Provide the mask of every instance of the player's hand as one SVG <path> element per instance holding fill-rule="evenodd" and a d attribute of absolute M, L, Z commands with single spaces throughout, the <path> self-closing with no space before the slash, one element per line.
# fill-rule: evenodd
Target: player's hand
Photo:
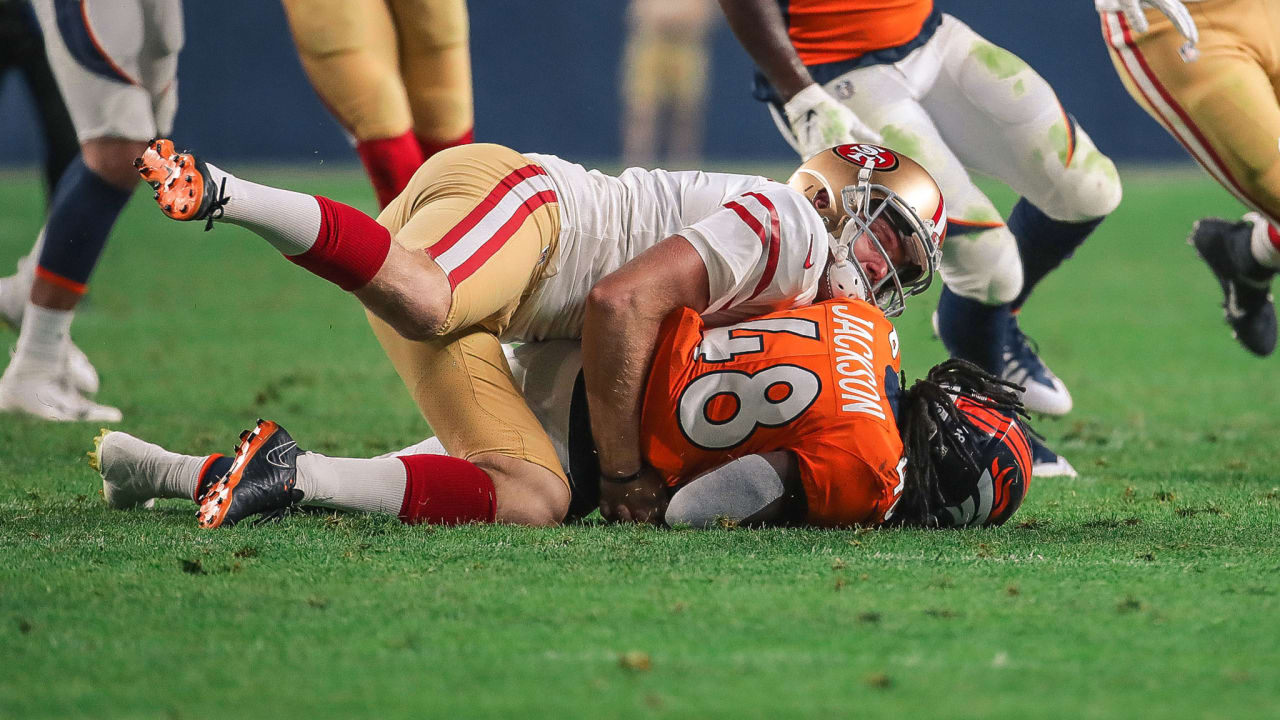
<path fill-rule="evenodd" d="M 849 109 L 815 83 L 808 86 L 788 100 L 783 109 L 801 154 L 805 160 L 829 147 L 849 143 L 865 143 L 880 144 L 881 136 L 864 123 Z"/>
<path fill-rule="evenodd" d="M 1198 56 L 1197 44 L 1199 39 L 1197 27 L 1189 12 L 1181 0 L 1095 0 L 1095 7 L 1100 12 L 1120 12 L 1124 14 L 1134 32 L 1140 34 L 1148 31 L 1149 25 L 1142 6 L 1154 7 L 1168 18 L 1180 34 L 1186 39 L 1186 43 L 1178 51 L 1185 62 L 1194 61 Z"/>
<path fill-rule="evenodd" d="M 601 479 L 600 506 L 601 515 L 607 520 L 615 522 L 656 523 L 662 522 L 669 499 L 667 486 L 663 478 L 653 468 L 646 468 L 635 481 L 624 483 L 613 482 L 608 479 Z"/>

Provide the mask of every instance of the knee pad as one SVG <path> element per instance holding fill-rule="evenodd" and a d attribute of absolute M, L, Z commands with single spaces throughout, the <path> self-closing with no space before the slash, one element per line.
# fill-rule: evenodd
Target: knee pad
<path fill-rule="evenodd" d="M 1022 288 L 1023 273 L 1016 240 L 1005 225 L 990 229 L 948 236 L 943 244 L 941 275 L 948 288 L 957 295 L 989 305 L 1009 303 L 1017 297 Z"/>
<path fill-rule="evenodd" d="M 1055 180 L 1050 195 L 1042 198 L 1032 198 L 1028 193 L 1028 199 L 1052 219 L 1067 222 L 1079 222 L 1109 215 L 1118 205 L 1122 196 L 1122 189 L 1118 173 L 1113 162 L 1098 150 L 1087 133 L 1073 122 L 1068 121 L 1068 161 L 1065 167 L 1054 157 L 1045 158 L 1046 170 Z"/>

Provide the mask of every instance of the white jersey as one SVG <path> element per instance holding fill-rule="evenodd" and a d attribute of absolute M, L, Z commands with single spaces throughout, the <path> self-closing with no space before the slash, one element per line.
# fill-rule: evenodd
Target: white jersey
<path fill-rule="evenodd" d="M 615 177 L 548 155 L 524 154 L 545 169 L 553 184 L 559 205 L 561 224 L 558 249 L 547 268 L 548 273 L 514 314 L 502 339 L 527 341 L 581 337 L 585 300 L 596 282 L 665 238 L 679 234 L 690 242 L 707 265 L 710 304 L 704 314 L 709 325 L 721 325 L 813 302 L 828 255 L 829 236 L 819 215 L 799 192 L 765 177 L 693 171 L 676 172 L 631 168 Z"/>

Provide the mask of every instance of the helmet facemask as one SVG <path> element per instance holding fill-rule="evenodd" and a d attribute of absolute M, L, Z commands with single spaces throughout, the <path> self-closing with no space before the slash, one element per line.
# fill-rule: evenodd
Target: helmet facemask
<path fill-rule="evenodd" d="M 834 270 L 844 273 L 849 271 L 844 265 L 851 265 L 866 290 L 866 297 L 871 298 L 889 318 L 901 314 L 905 306 L 905 297 L 923 292 L 931 283 L 937 263 L 938 250 L 934 238 L 934 221 L 924 221 L 891 187 L 871 182 L 872 168 L 870 163 L 860 170 L 856 184 L 843 187 L 840 194 L 846 220 L 835 238 L 832 248 Z M 871 246 L 884 260 L 888 269 L 885 276 L 872 283 L 854 254 L 854 243 L 865 234 Z M 889 254 L 870 227 L 882 215 L 898 235 L 907 264 L 900 266 L 894 263 Z"/>

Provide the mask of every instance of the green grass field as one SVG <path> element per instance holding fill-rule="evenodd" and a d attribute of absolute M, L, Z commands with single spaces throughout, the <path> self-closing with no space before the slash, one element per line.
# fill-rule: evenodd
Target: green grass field
<path fill-rule="evenodd" d="M 1275 361 L 1252 359 L 1230 338 L 1217 307 L 1220 292 L 1183 239 L 1197 216 L 1242 212 L 1220 189 L 1193 173 L 1126 173 L 1126 201 L 1082 250 L 1033 297 L 1022 322 L 1077 399 L 1073 415 L 1038 427 L 1082 471 L 1079 480 L 1036 480 L 1021 511 L 1006 527 L 986 531 L 696 531 L 587 526 L 534 530 L 506 527 L 424 528 L 358 516 L 296 515 L 274 525 L 200 532 L 190 503 L 165 502 L 152 512 L 109 512 L 85 458 L 97 426 L 44 424 L 0 415 L 0 717 L 754 717 L 1280 717 L 1279 394 Z M 116 229 L 74 333 L 103 374 L 102 400 L 123 408 L 122 429 L 184 452 L 229 451 L 238 431 L 260 416 L 282 421 L 305 448 L 332 454 L 374 454 L 418 440 L 428 432 L 349 296 L 279 258 L 267 245 L 232 227 L 208 234 L 164 220 L 140 191 Z M 0 271 L 6 274 L 37 233 L 43 200 L 32 173 L 0 173 Z M 900 324 L 906 368 L 913 378 L 944 356 L 927 329 L 935 292 L 913 300 Z M 269 171 L 263 177 L 372 208 L 372 195 L 356 168 L 316 175 Z"/>

